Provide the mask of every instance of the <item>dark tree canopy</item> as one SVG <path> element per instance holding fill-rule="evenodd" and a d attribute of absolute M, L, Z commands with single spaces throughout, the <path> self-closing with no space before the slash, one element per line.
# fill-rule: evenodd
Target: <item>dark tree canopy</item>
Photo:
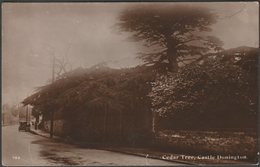
<path fill-rule="evenodd" d="M 209 128 L 226 129 L 233 128 L 242 130 L 247 128 L 256 129 L 257 121 L 258 91 L 257 93 L 257 77 L 258 48 L 244 47 L 237 48 L 231 49 L 219 53 L 219 55 L 215 54 L 209 54 L 203 58 L 200 62 L 195 62 L 182 68 L 176 73 L 169 73 L 166 75 L 158 75 L 153 85 L 151 93 L 149 95 L 152 100 L 152 110 L 156 112 L 160 116 L 158 120 L 162 120 L 158 124 L 164 128 L 183 129 L 205 129 Z"/>
<path fill-rule="evenodd" d="M 217 51 L 221 49 L 222 42 L 217 38 L 213 36 L 206 36 L 204 32 L 208 32 L 211 31 L 210 26 L 217 22 L 217 15 L 207 8 L 195 5 L 161 5 L 152 4 L 148 5 L 141 5 L 130 8 L 121 13 L 120 18 L 120 26 L 122 31 L 128 31 L 133 33 L 133 38 L 136 40 L 143 40 L 148 47 L 160 47 L 159 51 L 155 53 L 141 54 L 141 57 L 145 62 L 150 63 L 161 62 L 165 60 L 169 61 L 169 66 L 170 70 L 178 68 L 178 61 L 184 60 L 186 56 L 203 55 L 211 50 Z"/>

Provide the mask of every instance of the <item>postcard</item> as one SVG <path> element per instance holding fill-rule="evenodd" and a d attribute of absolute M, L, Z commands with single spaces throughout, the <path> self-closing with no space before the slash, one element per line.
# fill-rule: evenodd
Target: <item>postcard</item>
<path fill-rule="evenodd" d="M 259 161 L 258 125 L 259 103 L 258 97 L 259 19 L 259 4 L 255 2 L 44 2 L 40 3 L 2 2 L 2 9 L 2 161 L 2 165 L 7 166 L 150 166 L 229 165 L 257 165 Z"/>

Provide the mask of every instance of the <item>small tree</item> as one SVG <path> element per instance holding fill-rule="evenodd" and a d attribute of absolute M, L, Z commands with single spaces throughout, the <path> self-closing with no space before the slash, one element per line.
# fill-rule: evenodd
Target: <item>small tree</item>
<path fill-rule="evenodd" d="M 217 16 L 207 8 L 195 5 L 178 5 L 174 4 L 160 5 L 152 4 L 154 5 L 139 5 L 124 11 L 120 16 L 120 24 L 121 30 L 132 32 L 134 40 L 141 40 L 145 42 L 146 46 L 160 48 L 160 52 L 147 53 L 140 56 L 143 60 L 149 64 L 167 60 L 169 65 L 169 70 L 177 69 L 178 65 L 178 61 L 184 61 L 186 56 L 202 55 L 211 50 L 217 51 L 221 49 L 222 42 L 217 38 L 213 36 L 207 36 L 202 33 L 211 31 L 210 26 L 217 22 Z"/>

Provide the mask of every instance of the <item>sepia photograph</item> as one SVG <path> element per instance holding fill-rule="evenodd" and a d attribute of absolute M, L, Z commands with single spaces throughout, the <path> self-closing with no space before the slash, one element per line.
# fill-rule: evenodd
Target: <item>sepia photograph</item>
<path fill-rule="evenodd" d="M 259 145 L 258 128 L 259 124 L 258 73 L 259 45 L 259 3 L 253 1 L 243 2 L 43 2 L 39 3 L 1 2 L 1 18 L 2 102 L 1 157 L 3 166 L 185 166 L 208 165 L 259 165 Z"/>

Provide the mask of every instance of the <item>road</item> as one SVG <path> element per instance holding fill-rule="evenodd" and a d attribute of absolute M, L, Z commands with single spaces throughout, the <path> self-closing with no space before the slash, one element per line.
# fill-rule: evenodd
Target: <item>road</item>
<path fill-rule="evenodd" d="M 92 149 L 80 148 L 77 146 L 59 142 L 51 140 L 47 138 L 32 134 L 28 132 L 18 132 L 18 126 L 6 126 L 2 128 L 2 164 L 6 166 L 15 165 L 37 166 L 68 165 L 92 165 L 90 166 L 99 165 L 97 166 L 104 165 L 157 165 L 157 166 L 162 165 L 181 165 L 179 164 L 166 161 L 153 159 L 131 155 L 123 154 L 109 151 Z"/>

